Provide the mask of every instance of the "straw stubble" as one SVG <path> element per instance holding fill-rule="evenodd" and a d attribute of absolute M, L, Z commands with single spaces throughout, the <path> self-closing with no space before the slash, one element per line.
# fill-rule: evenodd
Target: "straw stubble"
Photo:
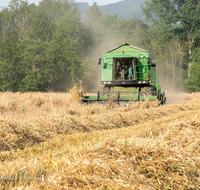
<path fill-rule="evenodd" d="M 80 99 L 78 95 L 78 88 L 73 88 L 70 93 L 0 93 L 0 103 L 0 139 L 1 157 L 0 169 L 1 173 L 0 188 L 15 189 L 131 189 L 199 189 L 200 183 L 200 93 L 185 94 L 186 100 L 181 103 L 159 106 L 155 103 L 147 102 L 143 104 L 135 104 L 125 107 L 113 105 L 84 105 L 80 103 Z M 16 176 L 15 180 L 6 180 L 9 176 L 13 177 Z"/>

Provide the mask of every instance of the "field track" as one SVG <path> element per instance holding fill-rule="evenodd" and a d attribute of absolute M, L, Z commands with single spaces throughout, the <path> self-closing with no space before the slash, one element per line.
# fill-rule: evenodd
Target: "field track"
<path fill-rule="evenodd" d="M 142 104 L 136 104 L 125 107 L 118 107 L 114 105 L 80 105 L 77 90 L 75 87 L 70 93 L 1 93 L 0 96 L 0 170 L 2 174 L 0 177 L 0 189 L 101 189 L 105 190 L 118 189 L 200 189 L 200 93 L 188 94 L 177 94 L 173 96 L 178 101 L 173 104 L 169 104 L 162 106 L 158 106 L 156 102 L 146 102 Z M 8 180 L 9 177 L 14 179 Z"/>

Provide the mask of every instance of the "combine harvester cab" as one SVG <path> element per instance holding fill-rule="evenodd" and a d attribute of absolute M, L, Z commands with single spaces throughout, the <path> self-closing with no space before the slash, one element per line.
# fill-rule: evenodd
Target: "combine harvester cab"
<path fill-rule="evenodd" d="M 103 58 L 99 58 L 98 65 L 102 65 L 101 72 L 101 83 L 102 87 L 97 92 L 89 93 L 85 93 L 82 97 L 82 101 L 85 103 L 94 103 L 98 102 L 105 103 L 108 101 L 114 101 L 119 104 L 126 104 L 130 102 L 139 101 L 143 101 L 147 100 L 153 101 L 158 99 L 161 105 L 166 104 L 166 99 L 164 91 L 161 91 L 160 83 L 156 75 L 156 64 L 152 61 L 153 57 L 151 53 L 146 50 L 133 46 L 129 44 L 124 44 L 115 49 L 103 54 Z"/>

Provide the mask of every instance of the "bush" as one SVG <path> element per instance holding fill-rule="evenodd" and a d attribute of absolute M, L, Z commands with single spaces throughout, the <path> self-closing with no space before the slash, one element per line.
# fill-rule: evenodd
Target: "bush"
<path fill-rule="evenodd" d="M 190 74 L 188 78 L 187 78 L 185 82 L 186 88 L 187 91 L 190 92 L 195 92 L 200 91 L 200 63 L 193 63 L 190 68 L 190 72 L 189 70 Z"/>

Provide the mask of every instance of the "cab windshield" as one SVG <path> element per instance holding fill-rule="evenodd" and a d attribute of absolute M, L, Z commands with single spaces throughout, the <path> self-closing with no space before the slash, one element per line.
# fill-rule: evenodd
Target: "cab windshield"
<path fill-rule="evenodd" d="M 141 63 L 141 61 L 139 59 L 135 58 L 114 58 L 113 61 L 113 80 L 134 80 L 136 79 L 135 74 L 136 70 L 135 72 L 136 65 L 142 64 Z"/>

